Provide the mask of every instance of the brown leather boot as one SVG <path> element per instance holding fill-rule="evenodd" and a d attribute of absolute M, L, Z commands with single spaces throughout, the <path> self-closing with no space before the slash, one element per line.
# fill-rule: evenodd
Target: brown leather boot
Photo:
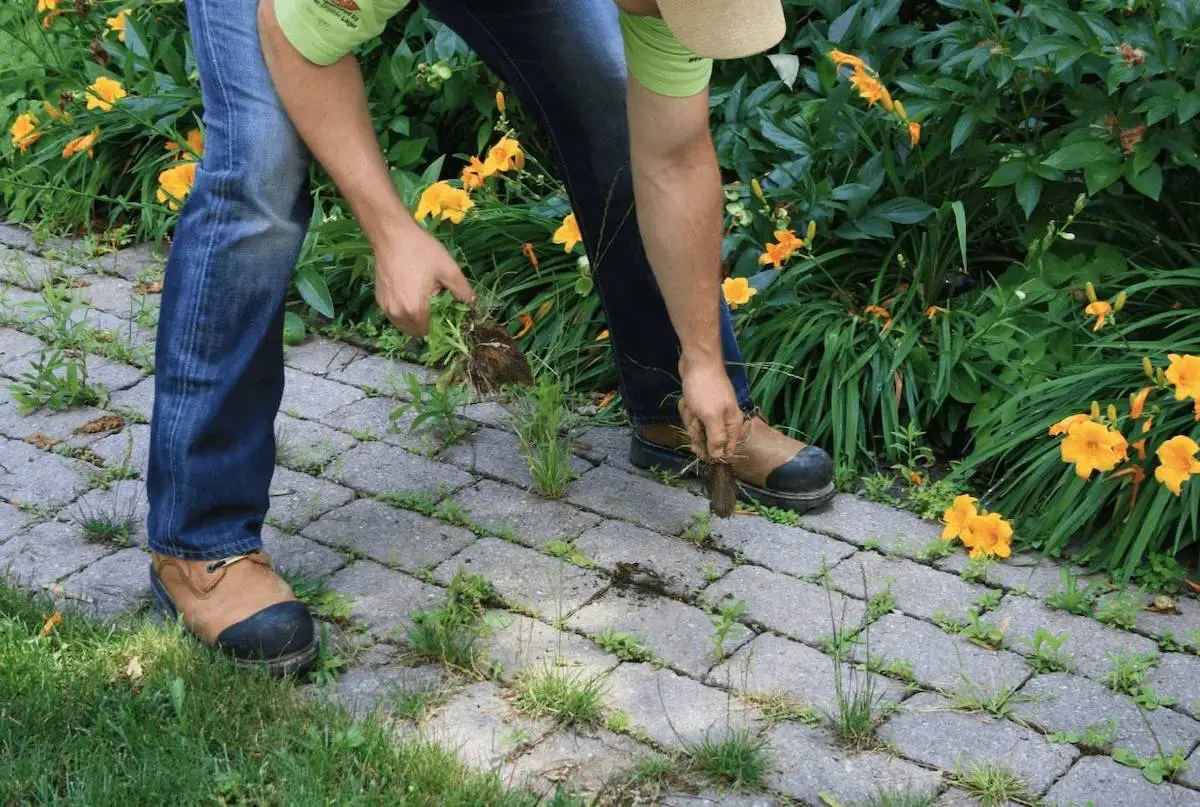
<path fill-rule="evenodd" d="M 239 665 L 266 667 L 273 674 L 281 675 L 304 672 L 316 658 L 318 650 L 312 618 L 306 606 L 296 598 L 290 586 L 274 572 L 268 555 L 260 550 L 212 561 L 194 561 L 153 553 L 150 568 L 151 587 L 158 605 L 173 618 L 182 615 L 184 625 L 204 643 L 229 653 Z"/>
<path fill-rule="evenodd" d="M 742 441 L 732 462 L 739 489 L 739 495 L 743 500 L 804 513 L 825 504 L 835 496 L 833 463 L 828 454 L 819 448 L 794 439 L 772 428 L 762 416 L 757 414 L 747 420 Z M 672 424 L 637 428 L 632 438 L 631 463 L 645 470 L 653 467 L 677 473 L 699 470 L 696 458 L 688 448 L 689 438 L 683 428 Z"/>

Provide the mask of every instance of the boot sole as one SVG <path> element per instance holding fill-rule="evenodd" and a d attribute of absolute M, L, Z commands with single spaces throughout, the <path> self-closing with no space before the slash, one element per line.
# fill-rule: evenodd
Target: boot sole
<path fill-rule="evenodd" d="M 792 493 L 785 493 L 769 490 L 735 479 L 739 499 L 745 502 L 784 509 L 799 513 L 807 512 L 823 506 L 834 498 L 837 490 L 832 482 L 818 490 Z M 630 461 L 636 467 L 645 470 L 655 467 L 668 472 L 695 477 L 699 475 L 695 469 L 700 466 L 693 457 L 645 441 L 635 433 L 631 440 Z"/>
<path fill-rule="evenodd" d="M 228 652 L 224 654 L 233 660 L 235 666 L 244 669 L 264 669 L 274 677 L 283 677 L 301 674 L 309 669 L 316 660 L 319 650 L 318 642 L 315 635 L 313 641 L 305 647 L 292 653 L 272 659 L 241 659 Z M 157 608 L 173 620 L 178 620 L 179 612 L 151 565 L 149 572 L 151 589 Z"/>

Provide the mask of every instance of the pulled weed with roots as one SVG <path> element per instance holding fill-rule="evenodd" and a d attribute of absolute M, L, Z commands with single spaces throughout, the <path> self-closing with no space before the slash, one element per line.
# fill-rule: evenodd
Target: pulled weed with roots
<path fill-rule="evenodd" d="M 444 290 L 434 297 L 431 303 L 430 329 L 423 358 L 425 362 L 443 369 L 442 384 L 465 383 L 478 397 L 494 394 L 509 386 L 527 386 L 533 383 L 532 371 L 526 358 L 506 329 L 491 318 L 492 308 L 480 293 L 474 306 L 460 302 Z"/>

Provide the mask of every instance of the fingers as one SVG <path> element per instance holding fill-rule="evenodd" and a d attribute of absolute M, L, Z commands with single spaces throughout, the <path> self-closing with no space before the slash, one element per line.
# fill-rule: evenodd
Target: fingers
<path fill-rule="evenodd" d="M 707 451 L 710 457 L 715 460 L 720 460 L 728 456 L 727 447 L 728 432 L 723 417 L 718 416 L 710 419 L 705 428 L 707 439 Z"/>
<path fill-rule="evenodd" d="M 690 444 L 694 453 L 703 459 L 706 453 L 705 447 L 704 430 L 701 421 L 687 404 L 685 400 L 680 399 L 679 408 L 681 418 L 689 436 Z"/>
<path fill-rule="evenodd" d="M 469 304 L 473 303 L 475 295 L 468 280 L 456 263 L 451 263 L 442 274 L 440 279 L 442 284 L 458 301 Z"/>

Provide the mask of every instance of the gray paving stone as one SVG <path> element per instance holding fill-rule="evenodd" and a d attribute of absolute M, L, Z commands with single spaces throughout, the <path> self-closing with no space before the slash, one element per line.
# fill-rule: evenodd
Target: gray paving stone
<path fill-rule="evenodd" d="M 44 285 L 70 273 L 66 267 L 54 261 L 50 261 L 35 255 L 5 247 L 0 247 L 0 281 L 33 291 L 41 289 Z"/>
<path fill-rule="evenodd" d="M 105 466 L 110 468 L 131 467 L 145 478 L 148 468 L 151 429 L 149 425 L 139 424 L 131 424 L 120 432 L 106 436 L 90 444 L 89 448 L 104 461 Z"/>
<path fill-rule="evenodd" d="M 0 501 L 0 542 L 6 540 L 26 527 L 33 520 L 28 514 L 17 507 Z"/>
<path fill-rule="evenodd" d="M 904 661 L 910 665 L 915 679 L 924 686 L 969 698 L 979 699 L 1017 688 L 1027 679 L 1031 670 L 1019 655 L 1004 650 L 994 651 L 979 646 L 961 637 L 953 636 L 928 623 L 899 614 L 888 614 L 870 626 L 869 651 L 871 656 L 878 657 L 885 663 Z M 866 655 L 863 646 L 855 647 L 857 657 L 861 659 Z"/>
<path fill-rule="evenodd" d="M 826 793 L 840 804 L 865 804 L 881 796 L 903 794 L 915 797 L 934 797 L 940 786 L 942 776 L 938 772 L 926 770 L 908 761 L 883 753 L 846 754 L 835 747 L 827 732 L 799 724 L 785 723 L 774 729 L 770 736 L 769 749 L 772 763 L 767 782 L 768 787 L 811 804 L 827 804 Z"/>
<path fill-rule="evenodd" d="M 1200 658 L 1193 655 L 1178 653 L 1166 653 L 1159 659 L 1159 663 L 1148 675 L 1146 683 L 1158 693 L 1172 697 L 1176 702 L 1176 707 L 1200 720 Z"/>
<path fill-rule="evenodd" d="M 1170 634 L 1178 641 L 1186 643 L 1200 651 L 1200 602 L 1194 596 L 1176 596 L 1174 600 L 1178 614 L 1166 613 L 1159 613 L 1142 608 L 1137 613 L 1135 630 L 1157 638 Z M 1152 596 L 1147 594 L 1142 596 L 1142 604 L 1148 607 L 1152 602 Z"/>
<path fill-rule="evenodd" d="M 102 416 L 103 412 L 92 407 L 83 407 L 60 411 L 41 409 L 28 414 L 21 414 L 14 403 L 0 411 L 0 433 L 16 440 L 24 440 L 32 435 L 39 433 L 46 437 L 65 442 L 69 441 L 73 444 L 88 445 L 96 441 L 96 437 L 76 434 L 76 430 L 88 422 Z"/>
<path fill-rule="evenodd" d="M 288 535 L 266 524 L 262 530 L 263 549 L 272 559 L 274 567 L 280 571 L 300 575 L 312 579 L 319 579 L 332 574 L 347 564 L 343 555 L 321 544 L 298 535 Z"/>
<path fill-rule="evenodd" d="M 447 679 L 444 669 L 439 665 L 430 664 L 415 667 L 397 666 L 358 666 L 345 671 L 338 679 L 335 691 L 336 696 L 356 717 L 364 717 L 377 709 L 386 714 L 390 711 L 397 698 L 404 693 L 434 692 L 446 687 Z"/>
<path fill-rule="evenodd" d="M 113 524 L 124 524 L 128 526 L 129 538 L 135 545 L 145 547 L 148 541 L 147 522 L 149 507 L 145 483 L 139 480 L 122 480 L 111 483 L 107 488 L 96 488 L 89 491 L 67 506 L 60 514 L 81 527 L 87 522 L 97 520 Z"/>
<path fill-rule="evenodd" d="M 603 463 L 622 470 L 640 475 L 646 474 L 633 466 L 629 459 L 632 430 L 626 427 L 594 426 L 583 431 L 575 438 L 574 451 L 580 456 L 594 463 Z"/>
<path fill-rule="evenodd" d="M 10 328 L 0 328 L 0 366 L 6 365 L 13 360 L 30 354 L 39 352 L 47 346 L 39 340 L 20 331 Z"/>
<path fill-rule="evenodd" d="M 412 624 L 410 616 L 413 612 L 438 607 L 446 601 L 446 591 L 368 560 L 360 560 L 340 570 L 329 580 L 329 588 L 352 597 L 351 618 L 366 624 L 372 634 L 382 639 L 401 638 Z"/>
<path fill-rule="evenodd" d="M 692 606 L 663 597 L 632 591 L 611 589 L 602 596 L 587 605 L 568 620 L 568 626 L 595 637 L 607 628 L 639 637 L 653 652 L 655 657 L 692 676 L 701 677 L 726 655 L 732 652 L 755 635 L 743 625 L 735 624 L 721 648 L 716 646 L 716 633 L 710 615 Z"/>
<path fill-rule="evenodd" d="M 168 255 L 167 246 L 153 243 L 142 243 L 86 260 L 84 266 L 90 271 L 119 276 L 132 281 L 138 280 L 143 274 L 162 269 Z"/>
<path fill-rule="evenodd" d="M 658 802 L 662 807 L 713 807 L 717 805 L 724 807 L 775 807 L 789 803 L 772 796 L 756 794 L 742 794 L 731 791 L 724 792 L 713 790 L 706 790 L 699 793 L 670 794 L 661 798 Z"/>
<path fill-rule="evenodd" d="M 515 714 L 502 696 L 502 692 L 494 683 L 484 682 L 469 686 L 457 693 L 429 719 L 422 730 L 425 736 L 458 756 L 464 764 L 477 769 L 496 770 L 506 766 L 511 755 L 538 741 L 553 729 L 549 721 L 528 719 Z"/>
<path fill-rule="evenodd" d="M 436 379 L 437 372 L 429 368 L 403 361 L 389 359 L 377 354 L 367 354 L 337 369 L 330 371 L 328 378 L 353 386 L 371 389 L 388 396 L 404 399 L 408 399 L 406 375 L 410 373 L 414 374 L 421 383 L 430 383 Z"/>
<path fill-rule="evenodd" d="M 307 419 L 318 419 L 337 409 L 363 397 L 362 391 L 356 388 L 298 371 L 291 368 L 285 368 L 285 386 L 280 411 Z"/>
<path fill-rule="evenodd" d="M 1060 652 L 1073 659 L 1077 673 L 1093 678 L 1100 678 L 1107 674 L 1112 666 L 1108 655 L 1115 653 L 1126 653 L 1130 655 L 1157 654 L 1157 646 L 1153 641 L 1135 634 L 1117 630 L 1090 619 L 1049 608 L 1037 601 L 1018 597 L 1006 597 L 999 608 L 988 615 L 988 620 L 1007 629 L 1006 647 L 1026 655 L 1030 654 L 1029 644 L 1039 628 L 1044 628 L 1054 635 L 1068 634 Z"/>
<path fill-rule="evenodd" d="M 89 356 L 86 365 L 88 376 L 88 382 L 94 386 L 100 387 L 109 392 L 124 390 L 135 385 L 145 377 L 140 369 L 131 365 L 95 356 Z"/>
<path fill-rule="evenodd" d="M 56 507 L 67 503 L 88 489 L 87 466 L 83 463 L 39 450 L 24 442 L 13 440 L 0 440 L 0 499 L 8 499 L 10 504 L 28 504 L 43 507 Z"/>
<path fill-rule="evenodd" d="M 968 770 L 980 765 L 999 763 L 1021 779 L 1034 795 L 1040 795 L 1069 768 L 1080 753 L 1073 746 L 1051 743 L 1035 732 L 1008 721 L 975 714 L 964 714 L 951 711 L 952 701 L 931 693 L 921 693 L 901 705 L 899 713 L 880 728 L 879 736 L 896 747 L 904 757 L 947 771 Z"/>
<path fill-rule="evenodd" d="M 0 312 L 4 312 L 9 318 L 23 321 L 29 319 L 31 307 L 36 306 L 42 295 L 15 286 L 11 284 L 7 284 L 0 288 Z"/>
<path fill-rule="evenodd" d="M 626 663 L 617 668 L 607 678 L 607 695 L 610 706 L 629 715 L 631 727 L 643 729 L 650 739 L 664 747 L 677 748 L 691 747 L 706 740 L 718 743 L 732 731 L 760 728 L 761 722 L 756 713 L 726 693 L 664 668 L 656 668 L 651 665 Z"/>
<path fill-rule="evenodd" d="M 113 551 L 111 547 L 90 543 L 84 540 L 77 527 L 56 522 L 45 522 L 34 526 L 0 545 L 0 578 L 6 577 L 15 584 L 34 589 L 47 586 L 87 566 Z"/>
<path fill-rule="evenodd" d="M 397 408 L 397 401 L 387 398 L 373 397 L 359 400 L 338 409 L 321 418 L 323 423 L 341 431 L 361 435 L 369 435 L 384 443 L 415 451 L 423 449 L 425 445 L 421 434 L 409 432 L 409 427 L 416 415 L 409 413 L 400 414 L 394 422 L 390 416 Z"/>
<path fill-rule="evenodd" d="M 328 479 L 372 495 L 393 493 L 420 492 L 441 496 L 450 494 L 472 483 L 474 479 L 468 474 L 450 465 L 420 457 L 380 442 L 362 443 L 343 454 L 325 470 L 323 475 Z"/>
<path fill-rule="evenodd" d="M 746 560 L 773 570 L 801 577 L 809 577 L 835 565 L 856 552 L 854 547 L 841 541 L 801 529 L 774 523 L 758 516 L 738 516 L 727 519 L 713 519 L 712 530 L 714 545 L 729 553 L 741 555 Z"/>
<path fill-rule="evenodd" d="M 701 597 L 707 602 L 719 607 L 726 602 L 741 600 L 746 603 L 746 617 L 771 629 L 808 643 L 817 643 L 833 633 L 835 625 L 844 631 L 852 632 L 860 627 L 865 613 L 865 605 L 860 601 L 846 597 L 840 593 L 756 566 L 739 566 L 704 591 Z"/>
<path fill-rule="evenodd" d="M 297 532 L 328 512 L 344 505 L 355 498 L 354 490 L 286 468 L 276 467 L 274 472 L 269 490 L 269 502 L 268 519 L 273 525 L 285 532 Z"/>
<path fill-rule="evenodd" d="M 933 807 L 988 807 L 980 799 L 968 792 L 957 788 L 950 788 L 934 803 Z M 1016 802 L 1007 800 L 994 807 L 1022 807 Z"/>
<path fill-rule="evenodd" d="M 991 585 L 1001 587 L 1018 594 L 1041 599 L 1061 588 L 1061 569 L 1066 568 L 1079 579 L 1079 586 L 1084 587 L 1091 578 L 1078 567 L 1065 564 L 1033 553 L 1015 553 L 1003 562 L 995 561 L 986 565 L 984 579 Z M 966 551 L 956 551 L 953 555 L 936 561 L 933 565 L 944 571 L 959 574 L 968 566 L 970 560 Z"/>
<path fill-rule="evenodd" d="M 0 244 L 26 251 L 34 251 L 38 247 L 31 231 L 24 227 L 19 225 L 6 224 L 0 223 Z"/>
<path fill-rule="evenodd" d="M 762 634 L 738 650 L 735 654 L 713 670 L 706 679 L 708 683 L 728 687 L 752 697 L 784 696 L 811 706 L 826 715 L 837 714 L 837 692 L 833 658 L 807 646 L 772 634 Z M 860 676 L 856 681 L 866 681 L 861 676 L 871 676 L 877 705 L 898 701 L 905 695 L 899 684 L 881 676 L 851 670 L 849 665 L 843 665 L 844 681 L 849 686 L 852 676 Z"/>
<path fill-rule="evenodd" d="M 279 413 L 275 420 L 276 451 L 278 464 L 304 473 L 318 473 L 336 457 L 358 443 L 353 437 L 315 421 L 303 420 Z"/>
<path fill-rule="evenodd" d="M 728 556 L 709 550 L 701 550 L 683 538 L 668 537 L 617 521 L 607 521 L 578 537 L 575 544 L 582 553 L 619 579 L 632 573 L 634 582 L 674 595 L 688 595 L 729 570 L 733 565 Z"/>
<path fill-rule="evenodd" d="M 593 798 L 601 793 L 609 781 L 633 768 L 638 756 L 651 750 L 628 737 L 601 730 L 590 736 L 574 729 L 554 733 L 540 742 L 534 749 L 518 758 L 507 780 L 508 785 L 544 795 L 552 795 L 560 784 L 580 799 Z"/>
<path fill-rule="evenodd" d="M 1200 741 L 1200 723 L 1167 708 L 1140 710 L 1129 696 L 1113 692 L 1099 683 L 1075 675 L 1056 673 L 1033 677 L 1021 690 L 1012 710 L 1016 717 L 1048 733 L 1061 731 L 1081 733 L 1090 726 L 1104 723 L 1110 717 L 1118 722 L 1114 747 L 1131 749 L 1141 757 L 1157 757 L 1159 746 L 1167 755 L 1180 748 L 1185 755 Z"/>
<path fill-rule="evenodd" d="M 444 585 L 448 584 L 459 569 L 486 578 L 505 601 L 518 607 L 529 608 L 539 615 L 551 619 L 566 617 L 606 587 L 606 581 L 594 572 L 579 568 L 568 563 L 498 539 L 483 538 L 434 569 L 434 578 Z"/>
<path fill-rule="evenodd" d="M 1187 758 L 1188 768 L 1177 776 L 1177 781 L 1190 787 L 1200 789 L 1200 746 Z"/>
<path fill-rule="evenodd" d="M 303 535 L 333 546 L 352 548 L 381 563 L 408 571 L 431 569 L 449 558 L 475 540 L 474 533 L 413 512 L 399 509 L 371 499 L 359 499 L 327 514 L 303 530 Z"/>
<path fill-rule="evenodd" d="M 286 366 L 312 375 L 323 376 L 339 371 L 362 356 L 366 355 L 366 351 L 351 345 L 329 339 L 318 334 L 306 339 L 302 344 L 286 346 L 284 361 Z"/>
<path fill-rule="evenodd" d="M 514 431 L 511 412 L 501 404 L 494 401 L 485 401 L 480 403 L 468 404 L 461 409 L 463 417 L 474 422 L 503 431 Z"/>
<path fill-rule="evenodd" d="M 584 474 L 582 478 L 573 483 L 566 496 L 570 502 L 610 517 L 628 521 L 643 527 L 676 536 L 700 514 L 708 512 L 708 502 L 702 498 L 683 490 L 662 485 L 650 479 L 607 467 L 601 466 Z"/>
<path fill-rule="evenodd" d="M 599 516 L 581 511 L 564 503 L 548 500 L 528 491 L 489 480 L 483 480 L 459 493 L 453 498 L 466 509 L 474 523 L 498 535 L 511 535 L 515 541 L 543 550 L 550 542 L 578 536 L 601 521 Z"/>
<path fill-rule="evenodd" d="M 146 377 L 130 388 L 112 392 L 107 405 L 107 409 L 115 412 L 128 410 L 139 419 L 148 422 L 153 414 L 155 395 L 155 381 L 154 376 Z"/>
<path fill-rule="evenodd" d="M 1048 807 L 1135 807 L 1197 807 L 1200 803 L 1200 793 L 1177 785 L 1167 783 L 1156 785 L 1146 780 L 1139 770 L 1119 764 L 1107 757 L 1088 756 L 1081 759 L 1046 795 L 1045 802 Z"/>
<path fill-rule="evenodd" d="M 984 586 L 963 581 L 960 577 L 933 569 L 903 558 L 891 558 L 866 550 L 842 562 L 830 574 L 830 586 L 859 598 L 868 598 L 890 592 L 899 610 L 907 614 L 926 619 L 933 619 L 938 613 L 948 613 L 963 621 L 976 598 L 989 590 Z"/>
<path fill-rule="evenodd" d="M 101 558 L 62 582 L 63 596 L 70 604 L 97 618 L 111 619 L 136 610 L 151 601 L 151 592 L 148 573 L 149 555 L 140 548 L 127 548 Z"/>
<path fill-rule="evenodd" d="M 528 467 L 521 453 L 520 443 L 515 435 L 494 429 L 484 428 L 475 433 L 471 438 L 449 447 L 443 454 L 444 460 L 464 469 L 481 474 L 528 489 L 533 485 Z M 580 475 L 591 467 L 577 458 L 572 458 L 572 468 Z"/>
<path fill-rule="evenodd" d="M 828 506 L 801 516 L 801 523 L 805 528 L 843 539 L 859 546 L 870 544 L 877 545 L 884 552 L 917 558 L 925 546 L 935 540 L 940 540 L 941 527 L 935 523 L 923 521 L 914 515 L 847 494 L 839 494 Z"/>
<path fill-rule="evenodd" d="M 493 610 L 488 613 L 486 619 L 489 629 L 482 642 L 488 661 L 498 665 L 498 677 L 509 684 L 515 682 L 524 671 L 560 671 L 566 675 L 586 679 L 612 670 L 620 662 L 616 657 L 599 649 L 596 645 L 574 633 L 563 631 L 526 616 L 504 611 Z"/>
<path fill-rule="evenodd" d="M 134 298 L 133 283 L 122 278 L 108 276 L 92 275 L 80 278 L 79 282 L 88 284 L 81 288 L 82 298 L 92 308 L 123 317 L 129 317 L 138 309 Z"/>

